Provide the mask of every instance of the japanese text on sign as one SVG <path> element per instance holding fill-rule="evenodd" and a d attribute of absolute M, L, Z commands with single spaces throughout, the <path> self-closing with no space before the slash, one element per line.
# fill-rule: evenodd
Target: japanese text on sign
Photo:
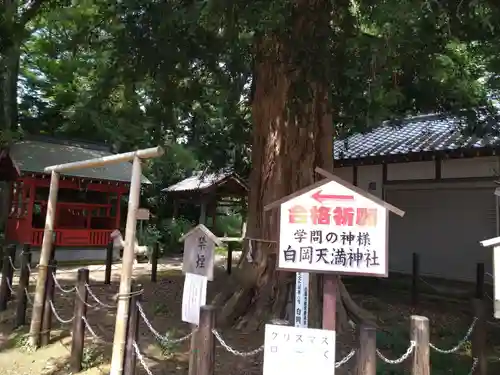
<path fill-rule="evenodd" d="M 380 206 L 369 199 L 335 182 L 331 181 L 320 187 L 281 204 L 279 267 L 283 269 L 360 274 L 381 275 L 386 275 L 387 271 L 386 261 L 387 211 L 385 207 Z"/>
<path fill-rule="evenodd" d="M 285 373 L 291 375 L 309 373 L 313 364 L 314 366 L 315 375 L 333 375 L 335 364 L 335 331 L 294 327 L 268 324 L 265 328 L 264 359 L 264 368 L 263 375 L 274 375 L 280 373 Z"/>
<path fill-rule="evenodd" d="M 190 273 L 205 276 L 210 280 L 213 280 L 214 255 L 215 245 L 212 239 L 202 230 L 195 230 L 185 238 L 184 243 L 183 270 L 184 273 Z"/>

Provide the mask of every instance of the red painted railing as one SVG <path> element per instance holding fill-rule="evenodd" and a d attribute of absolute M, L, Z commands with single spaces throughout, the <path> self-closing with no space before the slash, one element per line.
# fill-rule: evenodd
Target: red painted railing
<path fill-rule="evenodd" d="M 55 235 L 55 245 L 58 246 L 105 246 L 108 244 L 112 230 L 72 229 L 58 229 L 54 231 Z M 41 246 L 43 239 L 44 229 L 32 229 L 31 242 L 32 246 Z"/>

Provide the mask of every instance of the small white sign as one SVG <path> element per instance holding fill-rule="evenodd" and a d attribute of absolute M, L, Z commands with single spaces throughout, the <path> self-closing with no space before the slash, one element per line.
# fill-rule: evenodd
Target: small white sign
<path fill-rule="evenodd" d="M 216 245 L 221 245 L 221 243 L 215 235 L 207 228 L 204 225 L 200 224 L 185 235 L 181 239 L 184 243 L 183 266 L 183 273 L 191 273 L 206 276 L 210 282 L 213 279 L 215 248 Z"/>
<path fill-rule="evenodd" d="M 206 304 L 207 283 L 208 279 L 204 276 L 188 273 L 185 276 L 182 303 L 182 321 L 197 325 L 199 324 L 200 307 Z"/>
<path fill-rule="evenodd" d="M 149 220 L 150 216 L 150 212 L 149 209 L 145 208 L 139 208 L 137 211 L 137 220 Z"/>
<path fill-rule="evenodd" d="M 387 251 L 388 209 L 380 204 L 349 188 L 335 181 L 329 181 L 281 204 L 279 251 L 279 269 L 294 271 L 330 272 L 340 274 L 368 275 L 373 276 L 388 276 Z"/>
<path fill-rule="evenodd" d="M 335 369 L 335 331 L 294 327 L 268 324 L 265 327 L 264 360 L 263 375 L 275 375 L 279 374 L 296 375 L 310 374 L 312 370 L 315 375 L 334 375 Z"/>
<path fill-rule="evenodd" d="M 301 327 L 308 328 L 308 307 L 309 277 L 309 273 L 296 272 L 295 298 L 295 327 Z"/>

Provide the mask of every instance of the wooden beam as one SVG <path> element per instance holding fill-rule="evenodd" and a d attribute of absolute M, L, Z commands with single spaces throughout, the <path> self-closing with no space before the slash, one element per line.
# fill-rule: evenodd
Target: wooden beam
<path fill-rule="evenodd" d="M 112 155 L 99 158 L 76 162 L 45 167 L 44 172 L 48 173 L 54 171 L 61 173 L 79 169 L 94 168 L 115 163 L 127 162 L 135 159 L 136 157 L 142 159 L 152 158 L 160 156 L 164 154 L 164 150 L 160 147 L 156 147 L 125 153 Z"/>

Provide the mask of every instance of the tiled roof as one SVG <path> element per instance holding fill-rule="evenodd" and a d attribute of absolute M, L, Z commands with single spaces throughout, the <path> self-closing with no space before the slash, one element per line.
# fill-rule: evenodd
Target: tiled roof
<path fill-rule="evenodd" d="M 355 134 L 343 140 L 335 140 L 334 145 L 334 160 L 362 159 L 377 156 L 404 155 L 412 153 L 443 151 L 448 151 L 460 149 L 477 149 L 497 145 L 500 140 L 500 137 L 491 137 L 482 139 L 474 136 L 464 136 L 461 132 L 461 126 L 458 120 L 450 118 L 445 118 L 435 115 L 429 115 L 415 117 L 404 121 L 401 126 L 394 126 L 384 125 L 364 134 Z"/>
<path fill-rule="evenodd" d="M 240 184 L 246 189 L 245 183 L 237 176 L 233 172 L 223 171 L 216 173 L 207 173 L 202 171 L 200 172 L 196 172 L 191 176 L 181 181 L 162 190 L 164 192 L 178 192 L 187 191 L 202 190 L 208 188 L 221 182 L 225 179 L 229 177 L 233 177 Z"/>
<path fill-rule="evenodd" d="M 45 167 L 55 165 L 79 161 L 111 155 L 113 154 L 101 146 L 75 143 L 76 142 L 30 140 L 24 140 L 11 145 L 9 153 L 10 157 L 19 169 L 22 172 L 43 173 Z M 100 167 L 82 169 L 64 173 L 65 175 L 100 180 L 126 182 L 130 182 L 132 169 L 132 164 L 128 162 L 111 164 Z M 149 180 L 143 176 L 142 183 L 147 184 L 152 184 Z"/>

